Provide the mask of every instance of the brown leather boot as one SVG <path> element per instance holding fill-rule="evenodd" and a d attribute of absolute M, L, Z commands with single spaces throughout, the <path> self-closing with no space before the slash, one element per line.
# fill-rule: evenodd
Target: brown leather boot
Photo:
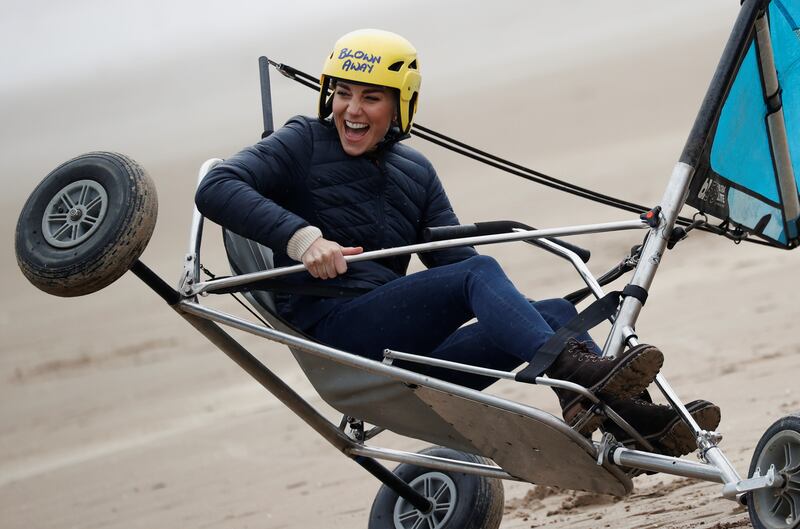
<path fill-rule="evenodd" d="M 576 403 L 576 393 L 565 389 L 553 388 L 559 400 L 564 420 L 569 426 L 576 427 L 578 432 L 587 437 L 588 437 L 601 426 L 606 419 L 605 414 L 594 413 L 587 415 L 592 404 L 587 399 L 579 397 Z"/>
<path fill-rule="evenodd" d="M 602 398 L 625 399 L 640 395 L 653 380 L 663 364 L 663 354 L 654 346 L 642 344 L 623 352 L 614 358 L 601 357 L 596 354 L 585 344 L 576 340 L 570 340 L 555 362 L 545 371 L 549 377 L 575 383 L 585 387 Z M 577 393 L 562 389 L 556 389 L 565 421 L 573 426 L 579 423 L 592 404 L 589 400 Z M 588 435 L 599 427 L 603 418 L 596 415 L 578 429 L 581 434 Z"/>
<path fill-rule="evenodd" d="M 651 444 L 657 453 L 677 457 L 688 454 L 698 449 L 694 435 L 672 407 L 653 403 L 639 398 L 611 401 L 607 404 L 630 424 L 641 436 Z M 721 419 L 721 412 L 719 407 L 706 400 L 696 400 L 685 405 L 692 417 L 703 430 L 712 431 L 718 427 Z M 632 448 L 643 450 L 628 433 L 611 420 L 606 420 L 602 425 L 603 429 L 614 436 L 617 441 Z"/>

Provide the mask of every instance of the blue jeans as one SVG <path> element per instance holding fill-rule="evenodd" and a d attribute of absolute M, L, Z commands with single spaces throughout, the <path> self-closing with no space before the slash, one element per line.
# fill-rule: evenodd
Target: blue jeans
<path fill-rule="evenodd" d="M 499 370 L 511 370 L 531 360 L 536 351 L 562 326 L 576 314 L 574 306 L 563 298 L 532 302 L 516 289 L 497 262 L 491 257 L 478 255 L 460 262 L 430 269 L 399 278 L 338 306 L 310 331 L 315 338 L 331 346 L 376 360 L 382 360 L 385 348 Z M 483 389 L 494 382 L 494 378 L 396 361 L 399 366 L 475 389 Z M 478 322 L 467 325 L 463 324 L 476 317 Z M 588 342 L 588 334 L 578 338 Z"/>

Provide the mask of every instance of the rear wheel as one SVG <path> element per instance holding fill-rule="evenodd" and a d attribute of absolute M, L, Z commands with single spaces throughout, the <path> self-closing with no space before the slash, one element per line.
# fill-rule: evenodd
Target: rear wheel
<path fill-rule="evenodd" d="M 503 513 L 504 498 L 502 482 L 498 479 L 450 471 L 435 470 L 408 464 L 401 464 L 394 470 L 395 474 L 432 502 L 433 508 L 430 513 L 423 513 L 386 486 L 381 487 L 373 503 L 369 520 L 369 529 L 496 529 L 500 524 Z M 462 461 L 483 464 L 492 464 L 488 459 L 442 447 L 431 447 L 419 453 Z"/>
<path fill-rule="evenodd" d="M 24 205 L 16 227 L 15 246 L 18 265 L 28 280 L 39 289 L 58 296 L 77 296 L 92 293 L 110 284 L 126 272 L 143 252 L 153 232 L 157 215 L 157 198 L 154 184 L 145 171 L 133 160 L 123 155 L 109 152 L 93 152 L 76 157 L 55 169 L 38 185 Z"/>
<path fill-rule="evenodd" d="M 748 493 L 747 503 L 751 522 L 755 529 L 791 529 L 800 527 L 800 412 L 782 418 L 769 427 L 758 443 L 750 465 L 749 476 L 753 476 L 757 470 L 762 476 L 773 466 L 777 475 L 783 477 L 784 485 L 780 488 L 759 490 Z"/>

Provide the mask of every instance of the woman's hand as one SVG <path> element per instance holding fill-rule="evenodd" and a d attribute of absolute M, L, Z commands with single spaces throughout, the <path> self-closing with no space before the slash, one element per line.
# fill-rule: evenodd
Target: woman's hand
<path fill-rule="evenodd" d="M 361 254 L 363 251 L 363 247 L 342 247 L 337 243 L 320 237 L 314 241 L 304 253 L 301 258 L 303 263 L 311 275 L 316 278 L 323 279 L 329 279 L 345 273 L 347 270 L 347 265 L 344 256 Z"/>

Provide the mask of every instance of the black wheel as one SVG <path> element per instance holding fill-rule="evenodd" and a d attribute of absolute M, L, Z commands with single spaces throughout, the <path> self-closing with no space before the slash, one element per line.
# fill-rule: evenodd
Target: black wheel
<path fill-rule="evenodd" d="M 157 199 L 155 187 L 151 179 L 137 163 L 124 155 L 107 152 L 93 152 L 76 157 L 55 169 L 39 184 L 25 203 L 17 224 L 15 242 L 17 262 L 22 272 L 34 286 L 50 294 L 69 297 L 92 293 L 110 284 L 126 272 L 143 252 L 153 232 L 157 215 Z"/>
<path fill-rule="evenodd" d="M 782 418 L 769 427 L 761 438 L 755 450 L 748 474 L 752 477 L 757 470 L 763 476 L 773 465 L 776 473 L 784 479 L 784 486 L 776 489 L 764 489 L 748 493 L 747 503 L 751 522 L 755 529 L 791 529 L 800 527 L 800 412 Z"/>
<path fill-rule="evenodd" d="M 373 503 L 369 520 L 369 529 L 496 529 L 500 524 L 503 515 L 504 499 L 502 482 L 498 479 L 448 471 L 435 470 L 402 463 L 394 470 L 395 474 L 434 503 L 434 508 L 430 514 L 423 514 L 385 485 L 381 487 Z M 419 453 L 480 464 L 492 464 L 488 459 L 442 447 L 431 447 Z"/>

